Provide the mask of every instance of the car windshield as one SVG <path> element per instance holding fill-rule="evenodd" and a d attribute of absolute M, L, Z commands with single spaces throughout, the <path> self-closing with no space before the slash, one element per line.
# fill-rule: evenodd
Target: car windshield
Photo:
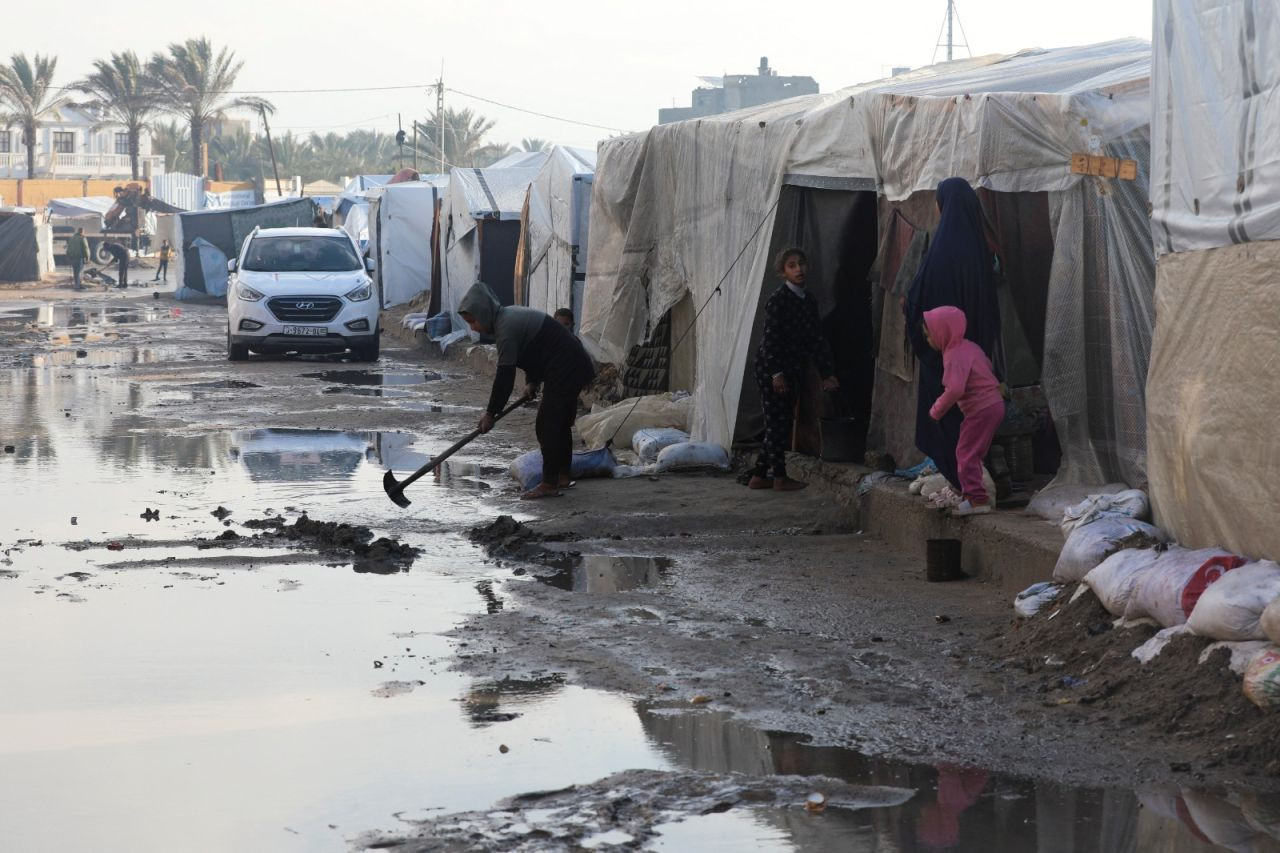
<path fill-rule="evenodd" d="M 243 265 L 244 270 L 271 272 L 337 272 L 361 269 L 361 263 L 347 238 L 311 235 L 294 236 L 261 236 L 253 239 Z"/>

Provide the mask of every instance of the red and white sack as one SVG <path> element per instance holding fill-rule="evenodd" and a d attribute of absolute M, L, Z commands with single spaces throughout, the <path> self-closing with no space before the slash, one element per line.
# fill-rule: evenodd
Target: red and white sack
<path fill-rule="evenodd" d="M 1196 635 L 1229 641 L 1262 640 L 1267 638 L 1260 624 L 1262 613 L 1280 594 L 1280 565 L 1270 561 L 1259 561 L 1244 565 L 1227 573 L 1203 593 L 1187 621 L 1189 627 Z"/>
<path fill-rule="evenodd" d="M 1124 615 L 1127 621 L 1150 617 L 1163 627 L 1174 627 L 1186 623 L 1203 593 L 1227 572 L 1244 564 L 1246 560 L 1219 549 L 1190 550 L 1178 547 L 1172 547 L 1160 555 L 1152 569 L 1143 575 L 1134 588 Z"/>
<path fill-rule="evenodd" d="M 1113 554 L 1086 575 L 1083 581 L 1098 597 L 1109 612 L 1117 616 L 1124 615 L 1134 588 L 1143 575 L 1154 567 L 1160 554 L 1150 549 L 1126 549 Z"/>

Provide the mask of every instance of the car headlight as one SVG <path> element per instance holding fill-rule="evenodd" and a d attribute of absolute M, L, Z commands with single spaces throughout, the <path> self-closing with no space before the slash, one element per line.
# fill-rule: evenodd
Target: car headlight
<path fill-rule="evenodd" d="M 237 295 L 239 299 L 247 301 L 258 301 L 262 299 L 264 295 L 243 283 L 237 283 L 236 288 Z"/>
<path fill-rule="evenodd" d="M 345 294 L 345 298 L 351 301 L 356 302 L 365 301 L 370 299 L 372 295 L 372 287 L 370 282 L 367 282 Z"/>

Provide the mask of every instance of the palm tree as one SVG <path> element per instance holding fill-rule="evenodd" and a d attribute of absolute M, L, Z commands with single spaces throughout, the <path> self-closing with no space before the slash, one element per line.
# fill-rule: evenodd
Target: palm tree
<path fill-rule="evenodd" d="M 477 154 L 486 148 L 483 137 L 495 126 L 495 121 L 476 114 L 470 108 L 455 110 L 445 107 L 440 122 L 434 114 L 424 122 L 419 122 L 419 126 L 426 129 L 425 140 L 419 142 L 419 151 L 430 160 L 439 160 L 440 154 L 439 141 L 441 124 L 443 124 L 443 150 L 445 167 L 456 166 L 470 167 L 476 165 Z"/>
<path fill-rule="evenodd" d="M 161 92 L 166 108 L 186 119 L 189 125 L 193 165 L 199 163 L 206 124 L 224 114 L 226 110 L 245 105 L 243 101 L 226 98 L 244 62 L 235 60 L 234 54 L 224 47 L 215 55 L 213 46 L 207 37 L 169 44 L 169 55 L 155 54 L 149 62 L 149 70 Z M 261 99 L 255 99 L 255 109 Z"/>
<path fill-rule="evenodd" d="M 90 101 L 82 105 L 110 119 L 112 123 L 124 124 L 127 132 L 132 178 L 137 181 L 140 176 L 139 160 L 141 132 L 150 116 L 160 108 L 160 95 L 135 52 L 112 53 L 110 60 L 96 60 L 93 65 L 94 71 L 87 77 L 73 85 L 76 90 L 90 97 Z"/>
<path fill-rule="evenodd" d="M 538 138 L 523 138 L 520 144 L 520 150 L 527 152 L 540 152 L 548 150 L 551 144 L 546 140 Z"/>
<path fill-rule="evenodd" d="M 13 54 L 10 66 L 0 66 L 0 124 L 6 127 L 19 124 L 27 154 L 27 177 L 31 178 L 35 176 L 37 130 L 43 118 L 63 103 L 65 98 L 52 95 L 52 84 L 57 58 L 35 55 L 29 60 L 24 53 Z"/>
<path fill-rule="evenodd" d="M 152 153 L 166 158 L 166 172 L 192 172 L 193 168 L 189 161 L 190 153 L 189 137 L 187 129 L 174 119 L 168 122 L 156 122 L 151 125 L 152 143 Z"/>
<path fill-rule="evenodd" d="M 222 165 L 225 180 L 251 180 L 262 177 L 266 145 L 263 136 L 254 137 L 242 129 L 238 129 L 234 135 L 221 135 L 213 138 L 210 143 L 211 151 Z"/>

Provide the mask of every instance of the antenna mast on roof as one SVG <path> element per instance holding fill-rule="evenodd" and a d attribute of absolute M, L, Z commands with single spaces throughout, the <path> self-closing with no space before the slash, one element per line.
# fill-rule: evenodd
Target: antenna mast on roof
<path fill-rule="evenodd" d="M 945 32 L 945 43 L 941 38 L 941 33 L 934 52 L 933 61 L 936 62 L 937 56 L 937 48 L 946 47 L 946 60 L 951 61 L 954 57 L 954 49 L 957 45 L 954 39 L 954 26 L 959 25 L 961 37 L 964 41 L 957 43 L 964 48 L 967 53 L 972 56 L 963 27 L 959 17 L 958 11 L 955 6 L 955 0 L 947 0 L 947 10 L 943 25 Z"/>
<path fill-rule="evenodd" d="M 442 60 L 441 72 L 436 85 L 437 93 L 436 113 L 437 129 L 437 142 L 439 162 L 439 174 L 445 174 L 444 143 L 444 91 L 443 80 L 444 64 Z"/>

